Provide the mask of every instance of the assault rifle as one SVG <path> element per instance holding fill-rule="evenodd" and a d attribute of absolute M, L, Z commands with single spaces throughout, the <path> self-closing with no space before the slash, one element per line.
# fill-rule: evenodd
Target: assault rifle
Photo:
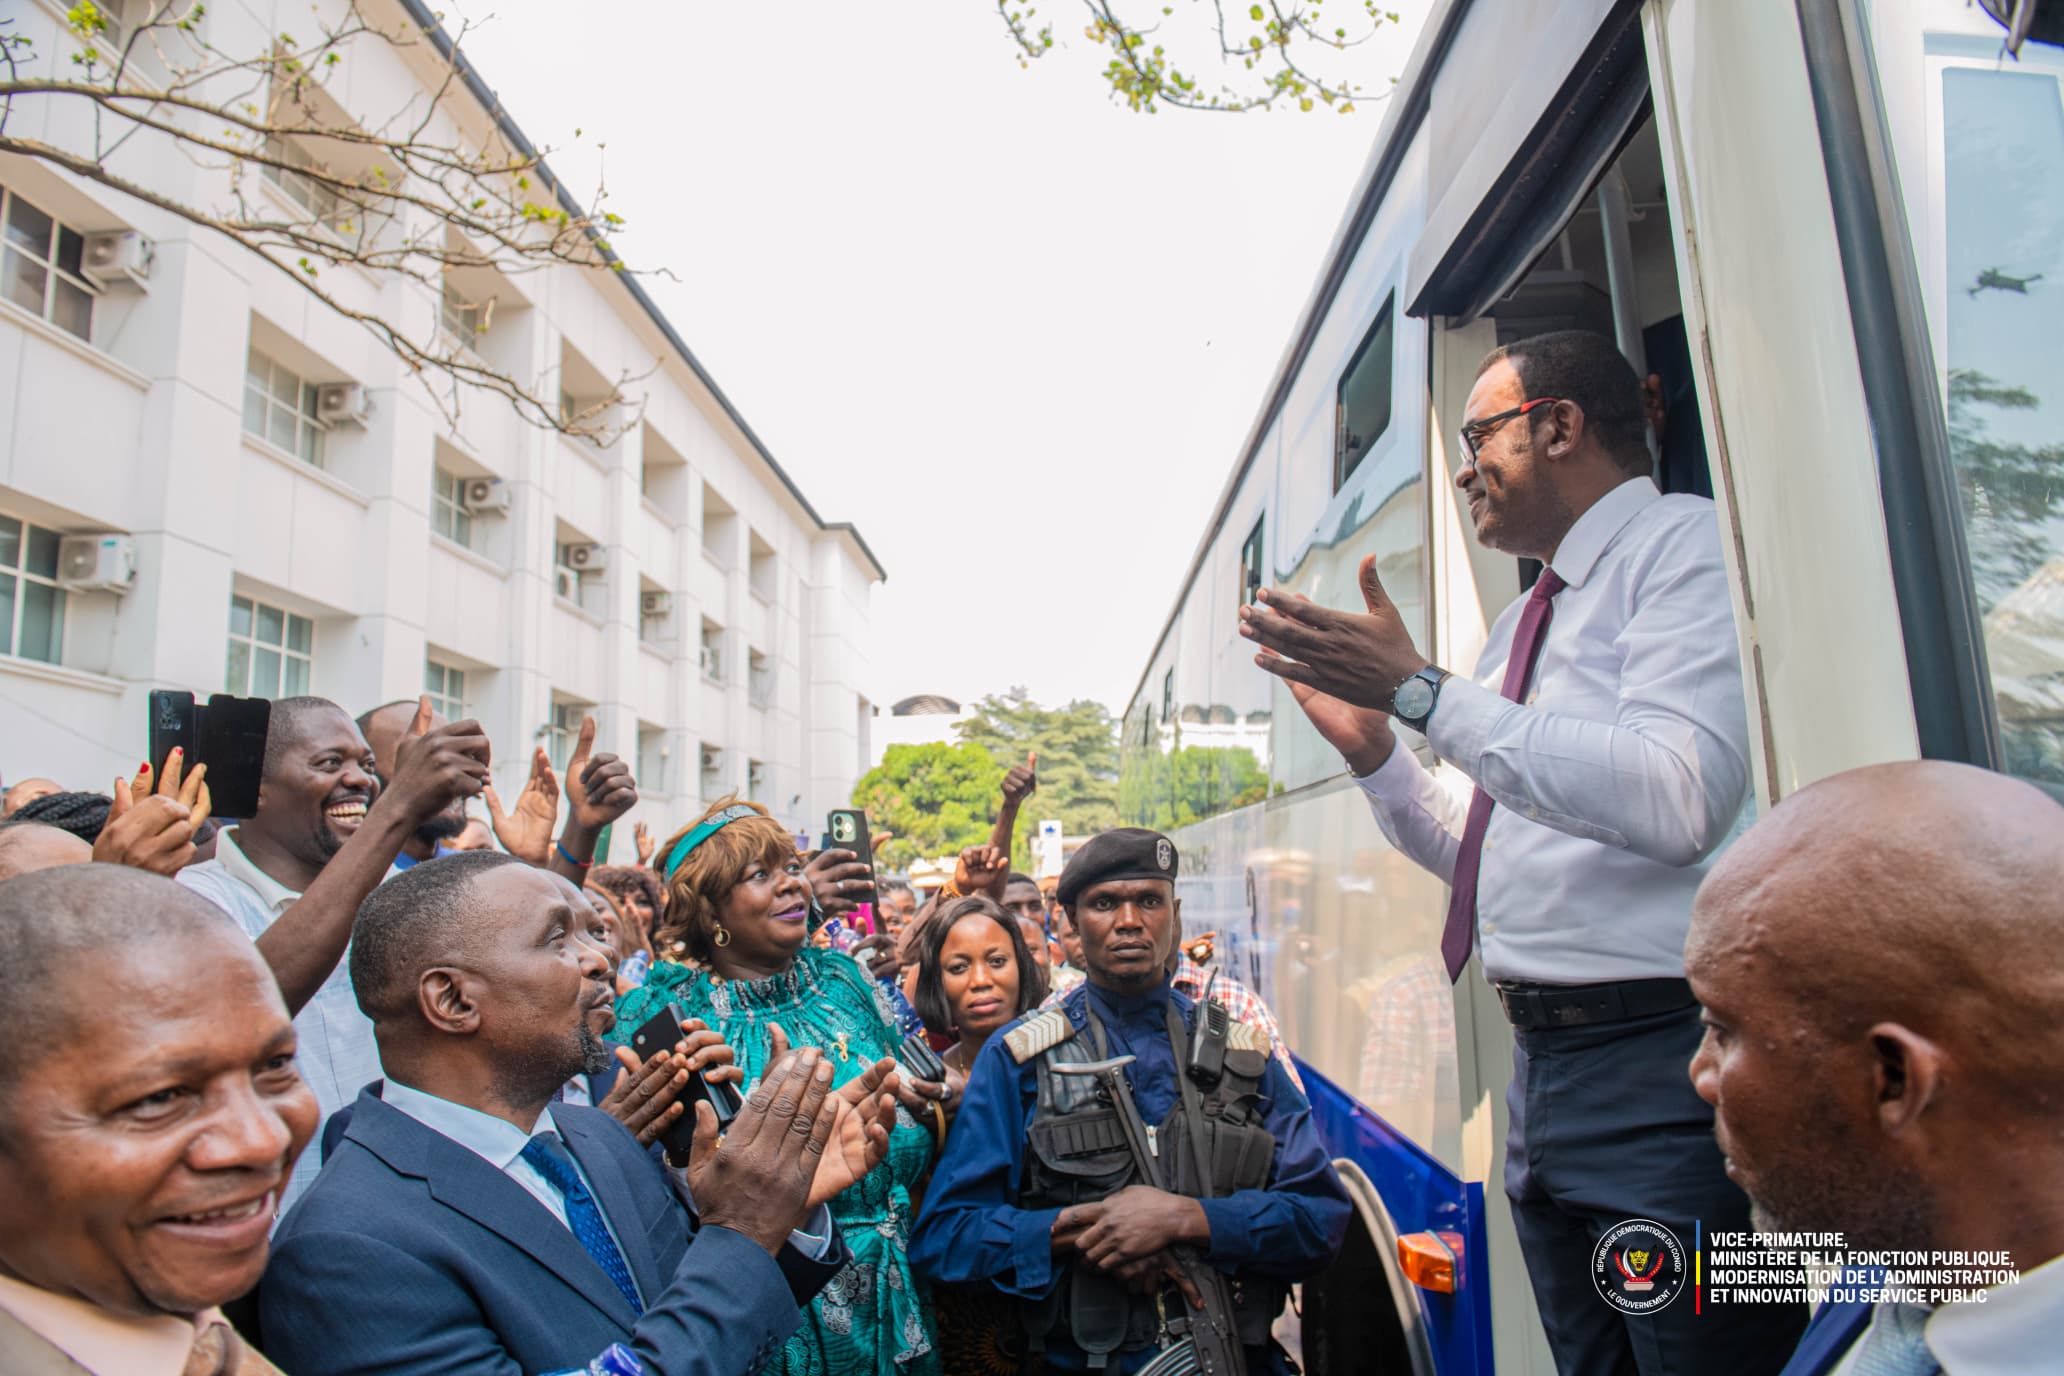
<path fill-rule="evenodd" d="M 1193 1312 L 1184 1298 L 1177 1301 L 1183 1317 L 1163 1319 L 1163 1334 L 1174 1339 L 1137 1376 L 1246 1376 L 1245 1356 L 1235 1328 L 1230 1290 L 1224 1275 L 1191 1247 L 1170 1248 L 1178 1268 L 1203 1299 L 1202 1309 Z M 1168 1190 L 1154 1144 L 1132 1096 L 1123 1070 L 1137 1058 L 1127 1055 L 1090 1063 L 1052 1065 L 1057 1074 L 1095 1077 L 1104 1097 L 1115 1109 L 1124 1138 L 1142 1182 L 1157 1190 Z"/>

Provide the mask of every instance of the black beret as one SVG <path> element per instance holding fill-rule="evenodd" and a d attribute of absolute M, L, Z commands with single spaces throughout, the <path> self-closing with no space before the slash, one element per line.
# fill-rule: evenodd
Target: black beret
<path fill-rule="evenodd" d="M 1100 833 L 1076 852 L 1067 862 L 1057 884 L 1056 898 L 1063 907 L 1072 909 L 1079 895 L 1091 886 L 1108 881 L 1128 879 L 1161 879 L 1174 883 L 1178 872 L 1179 856 L 1173 843 L 1161 833 L 1141 828 L 1119 828 Z"/>

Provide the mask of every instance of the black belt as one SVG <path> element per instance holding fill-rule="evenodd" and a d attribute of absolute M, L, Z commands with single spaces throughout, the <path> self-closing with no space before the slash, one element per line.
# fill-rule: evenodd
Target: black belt
<path fill-rule="evenodd" d="M 1495 987 L 1509 1022 L 1518 1029 L 1544 1029 L 1619 1021 L 1693 1006 L 1697 1001 L 1687 980 L 1680 978 L 1657 978 L 1581 985 L 1550 985 L 1516 982 L 1497 982 Z"/>

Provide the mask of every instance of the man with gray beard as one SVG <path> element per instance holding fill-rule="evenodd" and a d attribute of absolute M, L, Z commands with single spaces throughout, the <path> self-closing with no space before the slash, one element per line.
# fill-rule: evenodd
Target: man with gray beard
<path fill-rule="evenodd" d="M 1968 766 L 1926 760 L 1856 769 L 1805 788 L 1775 808 L 1717 863 L 1698 893 L 1686 949 L 1686 972 L 1703 1007 L 1704 1037 L 1689 1071 L 1699 1094 L 1713 1106 L 1728 1173 L 1751 1197 L 1759 1230 L 1842 1234 L 1851 1251 L 2006 1253 L 2021 1279 L 1984 1291 L 1982 1304 L 1828 1303 L 1816 1316 L 1784 1376 L 1954 1372 L 1961 1376 L 1995 1376 L 2054 1368 L 2056 1335 L 2064 1328 L 2064 984 L 2064 808 L 2032 786 Z"/>

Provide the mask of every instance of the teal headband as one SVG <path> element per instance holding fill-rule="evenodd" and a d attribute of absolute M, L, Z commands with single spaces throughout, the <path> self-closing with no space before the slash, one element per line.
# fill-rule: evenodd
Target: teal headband
<path fill-rule="evenodd" d="M 731 822 L 749 817 L 765 815 L 757 808 L 742 803 L 727 808 L 688 831 L 668 855 L 663 876 L 670 881 L 673 874 L 695 848 Z"/>

